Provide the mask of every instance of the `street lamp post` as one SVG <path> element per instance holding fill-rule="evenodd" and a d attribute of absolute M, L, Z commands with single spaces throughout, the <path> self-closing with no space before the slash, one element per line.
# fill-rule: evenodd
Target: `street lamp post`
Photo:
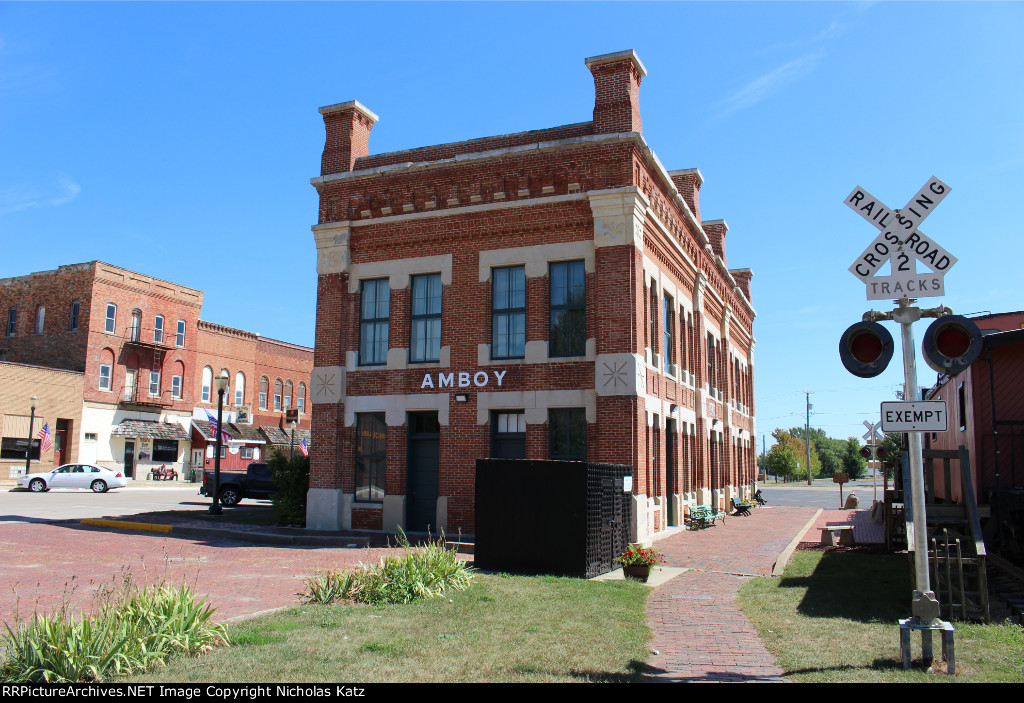
<path fill-rule="evenodd" d="M 217 419 L 215 447 L 213 498 L 209 511 L 211 515 L 222 515 L 222 509 L 219 498 L 220 460 L 222 441 L 222 421 L 223 399 L 229 384 L 229 376 L 222 370 L 215 379 L 215 383 L 218 399 Z"/>
<path fill-rule="evenodd" d="M 28 444 L 26 454 L 26 475 L 30 473 L 32 441 L 35 409 L 38 402 L 38 396 L 34 395 L 31 398 L 30 424 L 28 435 Z"/>

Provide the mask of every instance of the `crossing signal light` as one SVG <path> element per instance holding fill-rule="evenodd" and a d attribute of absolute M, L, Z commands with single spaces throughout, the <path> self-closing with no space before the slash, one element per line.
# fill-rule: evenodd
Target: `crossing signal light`
<path fill-rule="evenodd" d="M 878 460 L 882 460 L 886 459 L 887 451 L 884 446 L 878 446 L 875 453 Z"/>
<path fill-rule="evenodd" d="M 926 331 L 922 345 L 922 350 L 926 363 L 936 372 L 952 376 L 969 367 L 980 355 L 983 339 L 980 331 L 974 322 L 964 317 L 956 315 L 946 315 L 935 320 Z"/>
<path fill-rule="evenodd" d="M 892 357 L 894 350 L 894 343 L 891 334 L 881 325 L 875 322 L 863 321 L 850 326 L 842 335 L 839 346 L 841 360 L 846 369 L 854 375 L 864 378 L 875 377 L 884 371 Z"/>
<path fill-rule="evenodd" d="M 863 457 L 868 458 L 872 457 L 871 456 L 871 451 L 870 447 L 866 446 L 865 446 L 860 449 L 860 453 Z"/>

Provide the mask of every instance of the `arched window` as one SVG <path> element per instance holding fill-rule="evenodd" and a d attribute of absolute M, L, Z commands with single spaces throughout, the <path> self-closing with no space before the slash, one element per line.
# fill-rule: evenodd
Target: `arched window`
<path fill-rule="evenodd" d="M 244 374 L 241 372 L 237 372 L 235 380 L 235 406 L 240 406 L 244 404 L 245 378 Z"/>
<path fill-rule="evenodd" d="M 202 377 L 201 401 L 205 403 L 211 402 L 211 398 L 213 374 L 211 367 L 208 366 L 203 368 Z"/>
<path fill-rule="evenodd" d="M 230 390 L 230 381 L 224 392 L 224 402 L 230 404 L 231 397 Z M 230 374 L 227 369 L 222 368 L 219 373 L 218 377 L 222 376 L 230 379 Z"/>
<path fill-rule="evenodd" d="M 276 378 L 274 386 L 274 411 L 281 411 L 282 397 L 282 381 Z"/>
<path fill-rule="evenodd" d="M 297 407 L 301 413 L 305 413 L 305 407 L 306 387 L 304 382 L 300 382 L 298 389 Z"/>
<path fill-rule="evenodd" d="M 171 381 L 171 392 L 172 398 L 177 399 L 182 398 L 183 383 L 184 375 L 184 363 L 180 360 L 173 363 L 173 373 Z"/>
<path fill-rule="evenodd" d="M 285 384 L 284 405 L 284 409 L 287 410 L 291 408 L 292 397 L 293 391 L 293 384 L 291 380 L 287 380 Z"/>
<path fill-rule="evenodd" d="M 258 403 L 260 409 L 265 410 L 267 409 L 267 401 L 269 389 L 269 382 L 267 377 L 263 376 L 260 380 L 259 395 L 259 399 Z"/>

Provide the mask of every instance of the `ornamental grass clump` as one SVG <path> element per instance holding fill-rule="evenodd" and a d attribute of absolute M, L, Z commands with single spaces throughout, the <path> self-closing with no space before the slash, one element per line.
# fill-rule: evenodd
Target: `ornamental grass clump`
<path fill-rule="evenodd" d="M 305 580 L 306 590 L 300 594 L 304 601 L 325 604 L 346 600 L 374 605 L 400 604 L 443 595 L 449 590 L 461 591 L 467 588 L 472 578 L 472 570 L 458 556 L 457 551 L 445 546 L 443 535 L 420 548 L 412 549 L 403 531 L 399 539 L 399 545 L 407 550 L 402 556 L 385 555 L 374 565 L 360 565 L 350 572 L 338 571 L 321 572 Z"/>
<path fill-rule="evenodd" d="M 624 566 L 645 566 L 652 567 L 666 562 L 662 553 L 652 548 L 645 548 L 640 544 L 630 544 L 626 550 L 619 556 L 615 557 L 615 561 L 619 562 Z"/>
<path fill-rule="evenodd" d="M 197 600 L 187 584 L 177 588 L 162 584 L 138 589 L 128 581 L 114 599 L 103 604 L 96 615 L 70 615 L 66 603 L 54 614 L 35 614 L 26 622 L 16 621 L 14 627 L 4 623 L 8 633 L 3 638 L 4 661 L 0 667 L 0 679 L 13 682 L 98 682 L 112 677 L 141 672 L 179 656 L 200 654 L 216 646 L 228 644 L 226 627 L 212 622 L 213 609 L 205 604 L 205 599 Z"/>

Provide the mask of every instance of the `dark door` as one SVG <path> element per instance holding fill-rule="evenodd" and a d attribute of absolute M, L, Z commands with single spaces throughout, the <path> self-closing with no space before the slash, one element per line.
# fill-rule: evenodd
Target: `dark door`
<path fill-rule="evenodd" d="M 135 445 L 134 440 L 126 439 L 125 441 L 124 458 L 124 466 L 125 476 L 128 478 L 133 478 L 134 474 L 134 467 Z"/>
<path fill-rule="evenodd" d="M 408 413 L 407 424 L 408 432 L 407 493 L 407 530 L 413 531 L 437 530 L 437 512 L 440 430 L 437 412 Z"/>
<path fill-rule="evenodd" d="M 676 458 L 675 443 L 676 439 L 675 420 L 670 419 L 666 420 L 666 487 L 668 511 L 667 526 L 674 526 L 678 524 L 678 511 L 676 503 Z"/>

